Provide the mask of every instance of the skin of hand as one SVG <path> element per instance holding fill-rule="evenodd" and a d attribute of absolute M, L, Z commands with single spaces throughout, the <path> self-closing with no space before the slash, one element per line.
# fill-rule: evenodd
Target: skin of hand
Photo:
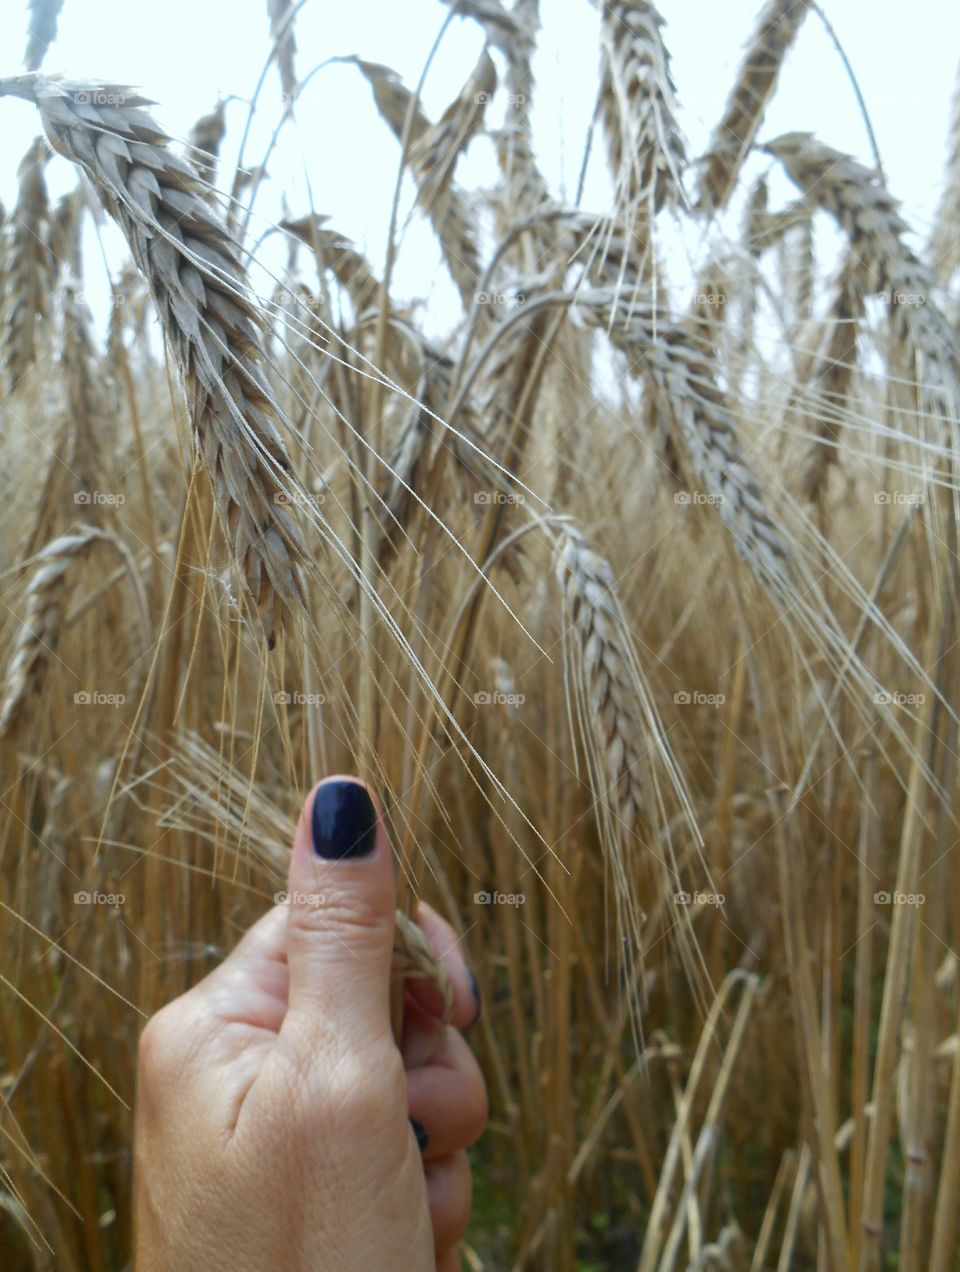
<path fill-rule="evenodd" d="M 375 806 L 361 782 L 331 777 L 312 790 L 298 824 L 289 872 L 287 901 L 264 914 L 217 969 L 150 1019 L 141 1037 L 135 1140 L 136 1269 L 140 1272 L 205 1272 L 263 1270 L 457 1272 L 471 1205 L 471 1177 L 465 1149 L 481 1134 L 487 1115 L 486 1093 L 478 1065 L 459 1031 L 479 1015 L 479 999 L 451 928 L 424 904 L 416 918 L 453 981 L 456 1000 L 451 1024 L 436 1038 L 440 993 L 425 982 L 407 983 L 402 1047 L 398 1049 L 391 1032 L 389 997 L 395 894 L 391 847 Z"/>

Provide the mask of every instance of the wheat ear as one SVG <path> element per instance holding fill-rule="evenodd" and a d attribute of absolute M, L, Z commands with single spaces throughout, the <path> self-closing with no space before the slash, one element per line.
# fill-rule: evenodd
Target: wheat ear
<path fill-rule="evenodd" d="M 190 133 L 191 156 L 201 178 L 210 185 L 215 183 L 217 163 L 222 143 L 226 133 L 226 100 L 219 100 L 213 111 L 197 119 Z"/>
<path fill-rule="evenodd" d="M 795 132 L 781 136 L 763 147 L 778 159 L 811 206 L 830 212 L 848 236 L 855 273 L 853 281 L 863 294 L 873 294 L 886 300 L 895 336 L 914 358 L 921 401 L 928 413 L 955 426 L 960 418 L 960 367 L 952 327 L 932 297 L 933 281 L 926 267 L 905 243 L 906 226 L 878 173 L 816 139 L 812 134 Z"/>
<path fill-rule="evenodd" d="M 670 73 L 669 56 L 662 37 L 663 18 L 650 0 L 604 0 L 602 5 L 601 34 L 602 55 L 600 105 L 610 161 L 618 192 L 630 205 L 649 204 L 654 210 L 680 200 L 680 177 L 685 164 L 685 150 L 678 118 L 674 83 Z"/>
<path fill-rule="evenodd" d="M 295 68 L 296 41 L 293 32 L 293 0 L 267 0 L 267 4 L 271 36 L 274 42 L 275 53 L 281 80 L 282 88 L 288 107 L 292 102 L 296 89 L 297 82 Z"/>
<path fill-rule="evenodd" d="M 28 40 L 24 64 L 27 71 L 32 72 L 39 70 L 50 45 L 56 39 L 59 16 L 62 9 L 64 0 L 29 0 L 30 18 L 28 32 Z"/>
<path fill-rule="evenodd" d="M 408 136 L 407 160 L 417 188 L 417 200 L 437 235 L 447 267 L 459 291 L 465 308 L 469 310 L 475 302 L 480 268 L 480 255 L 472 212 L 459 187 L 449 178 L 438 184 L 434 173 L 415 159 L 420 141 L 433 135 L 430 122 L 419 107 L 415 98 L 390 68 L 358 59 L 356 64 L 371 85 L 378 109 L 400 143 Z M 406 124 L 409 111 L 410 117 L 409 130 Z"/>
<path fill-rule="evenodd" d="M 701 169 L 695 204 L 697 211 L 710 213 L 725 208 L 762 121 L 767 104 L 774 90 L 785 58 L 811 6 L 810 0 L 768 0 L 759 16 L 722 116 L 712 135 L 707 152 L 699 161 Z"/>
<path fill-rule="evenodd" d="M 70 594 L 70 574 L 77 561 L 85 557 L 94 543 L 107 537 L 99 529 L 88 526 L 53 540 L 41 552 L 25 593 L 26 611 L 4 679 L 3 700 L 0 706 L 0 736 L 7 736 L 22 719 L 28 701 L 36 696 L 42 685 L 50 660 L 54 657 Z"/>
<path fill-rule="evenodd" d="M 932 271 L 945 288 L 951 281 L 960 264 L 960 235 L 957 230 L 960 225 L 960 71 L 958 73 L 951 109 L 951 117 L 948 143 L 949 147 L 945 175 L 945 183 L 934 219 L 927 249 Z"/>
<path fill-rule="evenodd" d="M 54 264 L 49 245 L 50 224 L 49 203 L 43 169 L 49 157 L 49 151 L 42 139 L 38 137 L 22 160 L 18 170 L 19 184 L 18 198 L 8 229 L 8 239 L 4 255 L 2 359 L 3 376 L 8 392 L 13 392 L 38 358 L 39 329 L 48 317 L 49 292 L 54 278 Z"/>
<path fill-rule="evenodd" d="M 296 565 L 306 559 L 306 547 L 292 517 L 285 507 L 291 465 L 279 428 L 279 412 L 265 375 L 262 318 L 249 298 L 236 244 L 226 229 L 215 204 L 193 169 L 169 150 L 169 139 L 144 109 L 148 102 L 123 86 L 100 87 L 32 76 L 0 82 L 0 94 L 14 94 L 36 103 L 53 148 L 84 169 L 100 199 L 124 233 L 137 266 L 149 284 L 165 335 L 187 388 L 198 455 L 211 480 L 215 501 L 236 561 L 271 647 L 284 618 L 302 604 Z"/>

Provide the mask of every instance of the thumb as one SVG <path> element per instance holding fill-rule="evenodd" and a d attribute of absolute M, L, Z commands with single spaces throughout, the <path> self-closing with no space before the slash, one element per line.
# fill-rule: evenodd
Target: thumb
<path fill-rule="evenodd" d="M 309 1046 L 322 1040 L 336 1044 L 336 1049 L 362 1047 L 391 1037 L 389 991 L 394 929 L 395 891 L 390 844 L 375 805 L 366 787 L 356 778 L 335 776 L 324 780 L 310 793 L 298 823 L 288 877 L 287 955 L 289 971 L 289 1003 L 285 1027 L 296 1032 Z"/>

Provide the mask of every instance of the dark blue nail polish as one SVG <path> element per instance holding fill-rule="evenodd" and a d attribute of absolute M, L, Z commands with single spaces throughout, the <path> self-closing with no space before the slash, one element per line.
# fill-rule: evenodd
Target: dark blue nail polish
<path fill-rule="evenodd" d="M 423 1153 L 429 1143 L 429 1136 L 423 1124 L 410 1117 L 409 1121 L 414 1132 L 419 1151 Z"/>
<path fill-rule="evenodd" d="M 475 976 L 472 970 L 468 967 L 467 972 L 470 987 L 476 1006 L 476 1013 L 474 1019 L 474 1024 L 480 1018 L 482 1011 L 482 1002 L 478 984 Z"/>
<path fill-rule="evenodd" d="M 319 787 L 314 798 L 311 821 L 313 845 L 317 855 L 327 860 L 361 859 L 374 851 L 376 836 L 376 812 L 366 788 L 357 782 L 343 780 L 326 782 Z"/>

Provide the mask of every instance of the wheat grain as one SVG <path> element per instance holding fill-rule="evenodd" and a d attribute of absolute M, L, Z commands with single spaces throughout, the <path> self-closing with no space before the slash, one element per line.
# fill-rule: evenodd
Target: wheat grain
<path fill-rule="evenodd" d="M 774 90 L 785 58 L 810 8 L 810 0 L 768 0 L 759 16 L 720 121 L 713 132 L 707 152 L 699 161 L 700 171 L 695 206 L 698 211 L 712 213 L 725 207 L 735 186 L 743 163 L 749 152 L 762 121 L 767 103 Z"/>
<path fill-rule="evenodd" d="M 208 194 L 192 169 L 169 151 L 168 138 L 145 111 L 146 101 L 122 86 L 98 87 L 36 77 L 0 82 L 0 91 L 31 99 L 38 107 L 52 146 L 86 172 L 103 203 L 123 231 L 139 269 L 148 282 L 166 336 L 188 390 L 198 454 L 209 476 L 228 541 L 271 648 L 286 615 L 298 610 L 302 600 L 296 569 L 307 550 L 294 520 L 284 506 L 290 463 L 278 425 L 277 409 L 263 371 L 262 320 L 247 295 L 237 251 Z"/>

